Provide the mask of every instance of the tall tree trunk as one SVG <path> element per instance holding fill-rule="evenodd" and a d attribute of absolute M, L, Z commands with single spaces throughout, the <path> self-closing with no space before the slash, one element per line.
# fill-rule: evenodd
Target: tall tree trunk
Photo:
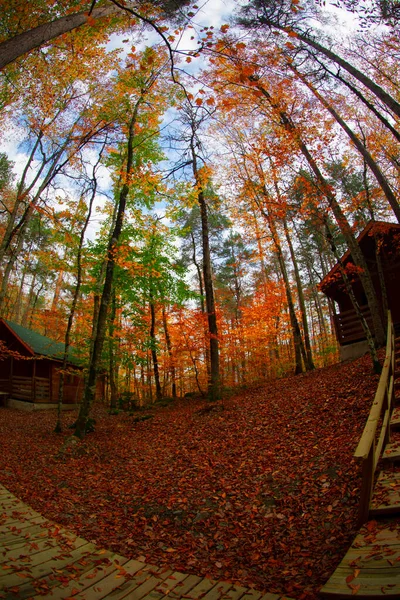
<path fill-rule="evenodd" d="M 156 400 L 161 400 L 162 396 L 162 390 L 160 382 L 159 369 L 157 351 L 157 341 L 155 333 L 156 320 L 154 299 L 152 294 L 150 291 L 150 296 L 149 303 L 151 319 L 150 324 L 151 355 L 152 356 L 153 370 L 156 389 Z"/>
<path fill-rule="evenodd" d="M 283 222 L 286 240 L 287 241 L 291 258 L 294 269 L 300 309 L 301 313 L 303 327 L 306 356 L 306 362 L 305 366 L 307 371 L 314 369 L 315 367 L 313 360 L 309 332 L 305 302 L 302 282 L 301 281 L 300 274 L 292 243 L 285 218 L 284 218 Z"/>
<path fill-rule="evenodd" d="M 312 156 L 306 145 L 301 138 L 297 129 L 290 117 L 278 106 L 269 93 L 262 85 L 257 84 L 256 87 L 268 101 L 273 109 L 278 113 L 281 125 L 296 141 L 302 154 L 308 163 L 317 180 L 321 191 L 325 196 L 349 248 L 353 261 L 360 268 L 359 277 L 363 287 L 372 316 L 374 331 L 376 342 L 379 346 L 383 346 L 386 338 L 371 276 L 365 259 L 349 224 L 327 181 L 322 174 L 316 162 Z M 258 79 L 250 76 L 250 81 L 258 81 Z"/>
<path fill-rule="evenodd" d="M 141 96 L 135 105 L 129 127 L 127 146 L 127 153 L 126 176 L 120 192 L 116 219 L 107 250 L 107 260 L 104 284 L 101 297 L 96 327 L 93 337 L 93 348 L 90 360 L 84 394 L 74 432 L 76 436 L 82 438 L 86 433 L 89 420 L 90 411 L 95 397 L 97 376 L 104 342 L 107 316 L 113 282 L 115 264 L 119 241 L 124 220 L 124 216 L 131 182 L 131 174 L 133 167 L 135 128 L 139 107 L 145 96 Z"/>
<path fill-rule="evenodd" d="M 115 341 L 114 337 L 116 313 L 116 300 L 115 287 L 112 293 L 110 317 L 109 318 L 109 371 L 110 393 L 110 411 L 112 415 L 117 410 L 118 396 L 118 367 L 115 356 Z"/>
<path fill-rule="evenodd" d="M 197 198 L 200 208 L 202 228 L 203 271 L 203 276 L 206 300 L 207 314 L 209 333 L 210 363 L 211 370 L 208 388 L 208 396 L 211 401 L 217 401 L 220 397 L 220 381 L 219 358 L 219 346 L 217 320 L 216 316 L 214 292 L 212 277 L 211 256 L 210 251 L 207 206 L 202 181 L 197 166 L 197 155 L 196 157 L 194 134 L 190 146 L 191 152 L 193 173 L 195 180 L 197 191 Z"/>
<path fill-rule="evenodd" d="M 162 311 L 162 315 L 163 325 L 166 343 L 168 353 L 169 361 L 169 368 L 171 376 L 171 384 L 172 398 L 176 399 L 177 395 L 176 384 L 176 371 L 173 353 L 172 350 L 171 338 L 170 337 L 167 318 L 166 309 L 163 305 Z"/>
<path fill-rule="evenodd" d="M 64 342 L 65 345 L 64 350 L 62 367 L 60 373 L 60 379 L 57 407 L 57 420 L 55 428 L 55 432 L 61 432 L 62 428 L 61 413 L 64 394 L 64 380 L 68 362 L 68 357 L 70 345 L 70 338 L 75 316 L 76 308 L 80 294 L 82 282 L 82 254 L 85 236 L 91 217 L 93 206 L 97 191 L 97 187 L 96 170 L 100 163 L 104 147 L 100 152 L 99 158 L 93 167 L 92 188 L 86 216 L 80 233 L 77 251 L 77 266 L 76 283 L 70 308 Z M 54 306 L 54 297 L 53 304 Z"/>
<path fill-rule="evenodd" d="M 265 15 L 260 18 L 260 22 L 270 27 L 276 28 L 287 33 L 292 34 L 305 44 L 313 48 L 319 53 L 326 57 L 334 63 L 341 67 L 361 83 L 378 98 L 396 115 L 400 118 L 400 104 L 388 93 L 367 76 L 367 75 L 342 58 L 337 54 L 311 38 L 307 34 L 289 29 L 275 20 Z"/>
<path fill-rule="evenodd" d="M 280 269 L 284 283 L 292 332 L 295 357 L 295 375 L 299 374 L 303 372 L 302 359 L 306 365 L 306 354 L 300 329 L 297 318 L 291 290 L 290 283 L 282 250 L 277 230 L 274 221 L 269 214 L 269 213 L 259 206 L 261 213 L 267 221 L 272 237 Z"/>
<path fill-rule="evenodd" d="M 191 237 L 193 253 L 192 256 L 193 263 L 196 269 L 198 280 L 199 286 L 200 306 L 202 314 L 204 317 L 204 330 L 205 350 L 206 368 L 209 381 L 211 377 L 210 352 L 208 329 L 208 324 L 205 320 L 206 314 L 206 309 L 204 301 L 204 291 L 202 271 L 196 257 L 196 248 L 195 239 L 193 234 L 191 231 Z"/>
<path fill-rule="evenodd" d="M 94 19 L 100 19 L 119 12 L 119 8 L 115 6 L 104 6 L 106 7 L 94 8 L 89 15 L 88 11 L 68 15 L 43 24 L 17 35 L 5 41 L 0 44 L 0 70 L 9 64 L 21 56 L 39 47 L 57 37 L 81 26 Z"/>
<path fill-rule="evenodd" d="M 312 92 L 333 117 L 343 130 L 344 130 L 355 146 L 374 175 L 393 211 L 399 223 L 400 223 L 400 206 L 396 197 L 388 181 L 373 158 L 368 151 L 365 145 L 356 135 L 352 130 L 340 116 L 337 112 L 310 83 L 295 69 L 292 66 L 291 69 L 299 78 Z"/>
<path fill-rule="evenodd" d="M 331 72 L 326 66 L 321 63 L 319 63 L 328 73 L 340 81 L 358 97 L 368 108 L 392 134 L 399 143 L 400 141 L 400 132 L 396 130 L 393 126 L 388 120 L 356 87 L 351 84 L 348 80 L 341 76 L 339 71 L 336 73 Z"/>

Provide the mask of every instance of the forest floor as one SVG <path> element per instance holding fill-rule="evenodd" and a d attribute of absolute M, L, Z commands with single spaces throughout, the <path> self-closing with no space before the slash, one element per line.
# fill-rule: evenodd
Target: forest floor
<path fill-rule="evenodd" d="M 220 410 L 203 412 L 204 401 L 182 400 L 171 406 L 153 408 L 145 413 L 154 415 L 150 421 L 134 422 L 134 416 L 123 413 L 110 417 L 102 406 L 95 409 L 96 431 L 80 442 L 65 442 L 71 435 L 72 412 L 63 416 L 65 429 L 62 434 L 54 434 L 55 411 L 25 413 L 0 407 L 0 481 L 12 492 L 44 515 L 83 537 L 126 556 L 187 573 L 227 580 L 261 590 L 289 595 L 300 600 L 312 600 L 340 561 L 355 536 L 361 470 L 352 457 L 371 405 L 378 379 L 373 373 L 369 356 L 353 362 L 324 368 L 309 374 L 277 380 L 263 386 L 241 391 L 222 403 Z"/>

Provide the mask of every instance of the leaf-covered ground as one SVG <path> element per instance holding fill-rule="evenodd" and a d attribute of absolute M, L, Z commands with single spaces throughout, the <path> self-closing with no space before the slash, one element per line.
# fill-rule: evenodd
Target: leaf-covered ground
<path fill-rule="evenodd" d="M 109 417 L 104 410 L 96 409 L 97 429 L 82 442 L 64 444 L 71 433 L 67 428 L 61 436 L 54 433 L 55 412 L 26 413 L 0 408 L 1 482 L 11 491 L 43 514 L 82 536 L 127 556 L 188 573 L 228 580 L 276 593 L 284 593 L 295 598 L 311 600 L 335 568 L 354 537 L 360 481 L 360 468 L 351 458 L 368 413 L 377 382 L 367 356 L 352 363 L 325 368 L 313 373 L 273 382 L 265 386 L 245 391 L 225 401 L 222 411 L 199 412 L 204 403 L 187 399 L 169 407 L 153 409 L 154 419 L 136 423 L 127 413 Z M 66 425 L 72 422 L 74 415 L 70 413 L 63 417 Z"/>

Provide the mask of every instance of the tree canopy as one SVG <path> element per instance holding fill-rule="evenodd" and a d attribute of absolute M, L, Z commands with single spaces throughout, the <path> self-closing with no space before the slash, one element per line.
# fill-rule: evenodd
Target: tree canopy
<path fill-rule="evenodd" d="M 127 397 L 139 404 L 192 393 L 217 399 L 224 390 L 292 372 L 300 373 L 337 360 L 334 323 L 337 308 L 317 287 L 346 249 L 350 250 L 373 326 L 372 353 L 384 340 L 384 324 L 369 270 L 356 239 L 369 221 L 399 222 L 400 129 L 398 9 L 395 2 L 332 2 L 329 6 L 313 0 L 242 1 L 231 14 L 203 16 L 205 8 L 190 2 L 44 2 L 4 3 L 0 34 L 2 138 L 3 150 L 0 154 L 0 315 L 79 348 L 87 370 L 85 397 L 76 432 L 84 436 L 94 398 L 96 377 L 105 373 L 113 409 Z M 361 27 L 338 25 L 343 12 L 355 14 Z M 10 143 L 10 130 L 21 145 Z"/>

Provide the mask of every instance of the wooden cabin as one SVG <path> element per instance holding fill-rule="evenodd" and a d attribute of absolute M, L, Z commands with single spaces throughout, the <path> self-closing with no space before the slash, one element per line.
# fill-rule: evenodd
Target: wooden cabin
<path fill-rule="evenodd" d="M 387 295 L 387 306 L 391 311 L 394 324 L 400 327 L 400 224 L 384 222 L 370 222 L 360 234 L 357 239 L 370 271 L 382 318 L 385 323 L 385 310 L 378 268 L 377 251 L 379 254 L 381 267 Z M 319 287 L 335 304 L 334 324 L 337 338 L 340 348 L 340 355 L 342 360 L 359 356 L 367 351 L 367 347 L 364 332 L 345 288 L 338 264 L 336 264 L 322 281 Z M 353 266 L 351 254 L 348 250 L 340 260 L 349 276 L 358 303 L 373 333 L 373 326 L 370 312 L 362 285 Z"/>
<path fill-rule="evenodd" d="M 3 347 L 2 358 L 0 362 L 0 396 L 6 401 L 8 406 L 24 407 L 23 404 L 29 404 L 28 408 L 47 408 L 57 405 L 58 399 L 61 366 L 65 347 L 63 343 L 58 342 L 20 325 L 4 319 L 0 319 L 0 343 Z M 71 372 L 65 375 L 64 386 L 63 403 L 71 408 L 81 401 L 83 390 L 83 381 L 82 368 L 77 357 L 71 347 L 68 358 L 68 368 Z"/>

